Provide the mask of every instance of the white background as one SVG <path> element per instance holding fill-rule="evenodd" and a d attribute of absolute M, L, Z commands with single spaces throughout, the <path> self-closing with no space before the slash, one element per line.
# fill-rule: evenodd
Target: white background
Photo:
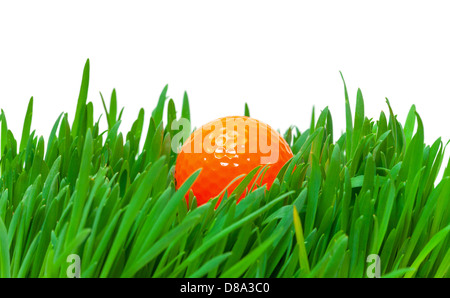
<path fill-rule="evenodd" d="M 165 84 L 169 84 L 169 94 L 180 111 L 184 90 L 189 94 L 193 124 L 197 126 L 221 116 L 243 114 L 245 101 L 249 104 L 251 115 L 284 132 L 290 125 L 297 125 L 302 131 L 308 128 L 313 104 L 317 114 L 326 106 L 330 107 L 337 135 L 345 129 L 344 91 L 339 71 L 343 72 L 354 109 L 357 87 L 361 88 L 364 96 L 366 115 L 377 120 L 382 109 L 387 113 L 386 96 L 403 123 L 411 105 L 415 104 L 425 124 L 425 139 L 428 145 L 441 135 L 445 143 L 450 137 L 450 1 L 166 1 L 2 1 L 0 5 L 0 107 L 5 111 L 9 126 L 19 139 L 28 101 L 32 95 L 35 101 L 32 128 L 46 139 L 57 116 L 64 111 L 73 119 L 84 63 L 88 57 L 92 63 L 89 98 L 94 104 L 96 117 L 103 113 L 99 91 L 109 98 L 112 88 L 116 88 L 120 107 L 125 106 L 122 131 L 127 131 L 137 116 L 140 107 L 145 108 L 147 120 Z"/>

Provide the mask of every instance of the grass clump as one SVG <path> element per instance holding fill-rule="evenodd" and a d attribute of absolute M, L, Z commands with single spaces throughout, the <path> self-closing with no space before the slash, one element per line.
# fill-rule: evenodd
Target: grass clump
<path fill-rule="evenodd" d="M 174 103 L 170 98 L 167 105 L 167 120 L 163 118 L 167 97 L 167 85 L 151 115 L 147 131 L 143 131 L 144 113 L 143 108 L 128 133 L 119 132 L 123 109 L 118 113 L 117 97 L 114 90 L 108 108 L 102 96 L 108 129 L 101 132 L 99 122 L 94 120 L 93 104 L 87 101 L 90 61 L 86 62 L 74 122 L 69 124 L 67 113 L 57 118 L 47 142 L 31 130 L 33 99 L 29 103 L 19 144 L 8 128 L 5 113 L 1 112 L 0 245 L 0 277 L 67 277 L 68 257 L 75 254 L 81 259 L 81 277 L 366 277 L 371 268 L 369 255 L 378 255 L 381 277 L 449 277 L 450 255 L 449 249 L 450 213 L 450 165 L 445 161 L 446 170 L 441 181 L 436 181 L 443 160 L 445 147 L 440 138 L 430 146 L 424 144 L 424 126 L 413 105 L 403 126 L 399 123 L 387 100 L 389 113 L 382 112 L 377 122 L 365 116 L 362 93 L 358 89 L 355 113 L 353 118 L 345 87 L 346 131 L 335 141 L 331 113 L 325 107 L 316 121 L 313 111 L 310 127 L 302 132 L 294 125 L 283 134 L 295 155 L 283 168 L 269 191 L 263 186 L 246 195 L 245 199 L 236 205 L 236 192 L 226 197 L 215 210 L 217 198 L 197 208 L 194 196 L 188 210 L 184 197 L 199 173 L 194 173 L 179 190 L 175 190 L 173 175 L 176 153 L 171 150 L 171 141 L 177 132 L 171 129 L 171 123 L 178 118 Z M 181 114 L 182 118 L 190 118 L 188 98 L 185 93 Z M 240 190 L 246 190 L 250 178 L 243 180 Z M 246 104 L 245 115 L 251 114 Z"/>

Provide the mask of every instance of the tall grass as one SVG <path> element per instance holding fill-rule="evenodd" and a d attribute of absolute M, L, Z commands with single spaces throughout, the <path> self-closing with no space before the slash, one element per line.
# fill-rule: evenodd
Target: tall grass
<path fill-rule="evenodd" d="M 149 127 L 145 132 L 143 126 L 145 115 L 142 108 L 129 133 L 124 134 L 119 131 L 123 109 L 119 111 L 116 93 L 112 93 L 108 108 L 102 95 L 108 129 L 101 132 L 99 122 L 94 120 L 93 104 L 87 101 L 89 78 L 89 60 L 84 69 L 78 102 L 73 123 L 69 123 L 67 114 L 59 115 L 46 142 L 31 129 L 33 98 L 29 103 L 19 144 L 8 127 L 5 114 L 1 112 L 0 247 L 0 277 L 67 277 L 68 255 L 77 254 L 81 261 L 81 277 L 366 277 L 370 268 L 369 255 L 379 255 L 381 275 L 387 277 L 449 277 L 450 255 L 450 165 L 443 159 L 445 147 L 439 138 L 431 146 L 424 144 L 424 127 L 413 105 L 404 124 L 399 123 L 387 100 L 388 113 L 381 112 L 377 121 L 365 117 L 362 92 L 358 90 L 353 118 L 345 82 L 346 132 L 334 139 L 331 112 L 326 108 L 321 111 L 317 120 L 312 116 L 310 127 L 302 132 L 294 125 L 283 134 L 295 155 L 281 171 L 270 190 L 261 187 L 247 194 L 245 199 L 236 205 L 237 190 L 226 197 L 215 210 L 217 198 L 198 208 L 194 196 L 188 210 L 184 197 L 200 172 L 195 173 L 176 191 L 173 176 L 176 153 L 171 150 L 170 143 L 177 131 L 171 130 L 171 123 L 179 117 L 190 119 L 188 98 L 185 93 L 181 115 L 177 115 L 172 98 L 167 103 L 167 119 L 163 119 L 167 100 L 167 85 L 163 90 L 155 108 L 149 116 Z M 239 191 L 245 191 L 255 171 L 240 184 Z M 446 168 L 441 182 L 436 180 L 443 161 Z M 245 114 L 250 115 L 249 107 L 245 104 Z"/>

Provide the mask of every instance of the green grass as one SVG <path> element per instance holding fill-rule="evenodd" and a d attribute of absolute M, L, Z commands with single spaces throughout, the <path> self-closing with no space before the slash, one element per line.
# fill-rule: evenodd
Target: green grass
<path fill-rule="evenodd" d="M 445 148 L 440 138 L 430 146 L 424 144 L 424 126 L 413 105 L 404 124 L 399 123 L 387 100 L 388 113 L 381 112 L 377 121 L 366 118 L 362 93 L 359 89 L 353 118 L 345 83 L 346 131 L 334 140 L 331 112 L 326 108 L 321 111 L 317 121 L 313 115 L 308 129 L 302 131 L 293 125 L 283 134 L 295 154 L 282 170 L 270 190 L 260 187 L 250 193 L 237 205 L 236 198 L 248 188 L 256 169 L 215 209 L 217 198 L 198 208 L 193 195 L 189 210 L 184 198 L 198 174 L 194 173 L 179 190 L 175 190 L 173 177 L 176 154 L 169 145 L 177 132 L 169 125 L 179 117 L 190 119 L 188 96 L 184 95 L 181 115 L 177 115 L 173 100 L 167 98 L 167 85 L 149 117 L 148 131 L 143 130 L 145 114 L 142 108 L 129 133 L 124 134 L 119 130 L 124 109 L 119 110 L 116 92 L 112 93 L 109 108 L 101 94 L 106 116 L 107 131 L 101 131 L 99 121 L 95 121 L 92 103 L 87 101 L 89 78 L 89 60 L 85 66 L 74 122 L 69 123 L 67 114 L 60 114 L 46 142 L 31 129 L 33 98 L 29 103 L 19 144 L 8 127 L 5 114 L 1 112 L 0 247 L 0 277 L 66 277 L 67 257 L 74 253 L 81 258 L 81 277 L 365 277 L 370 264 L 366 260 L 370 254 L 379 254 L 381 275 L 387 277 L 449 277 L 450 255 L 450 163 L 443 160 Z M 442 180 L 436 181 L 442 164 L 446 167 Z M 245 104 L 244 115 L 250 115 L 249 107 Z"/>

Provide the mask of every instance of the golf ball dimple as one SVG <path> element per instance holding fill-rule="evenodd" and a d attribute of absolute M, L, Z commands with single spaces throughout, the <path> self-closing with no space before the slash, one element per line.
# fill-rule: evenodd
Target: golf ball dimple
<path fill-rule="evenodd" d="M 177 189 L 191 175 L 201 167 L 201 172 L 192 186 L 191 189 L 197 200 L 197 204 L 201 205 L 220 194 L 236 177 L 247 174 L 258 166 L 269 165 L 260 184 L 266 184 L 269 189 L 283 165 L 293 156 L 289 146 L 280 134 L 267 125 L 253 118 L 241 116 L 231 116 L 214 120 L 204 125 L 192 133 L 183 145 L 178 155 L 175 168 L 175 180 Z M 227 190 L 229 195 L 243 179 L 242 177 L 229 186 Z M 242 199 L 243 195 L 238 200 Z"/>

